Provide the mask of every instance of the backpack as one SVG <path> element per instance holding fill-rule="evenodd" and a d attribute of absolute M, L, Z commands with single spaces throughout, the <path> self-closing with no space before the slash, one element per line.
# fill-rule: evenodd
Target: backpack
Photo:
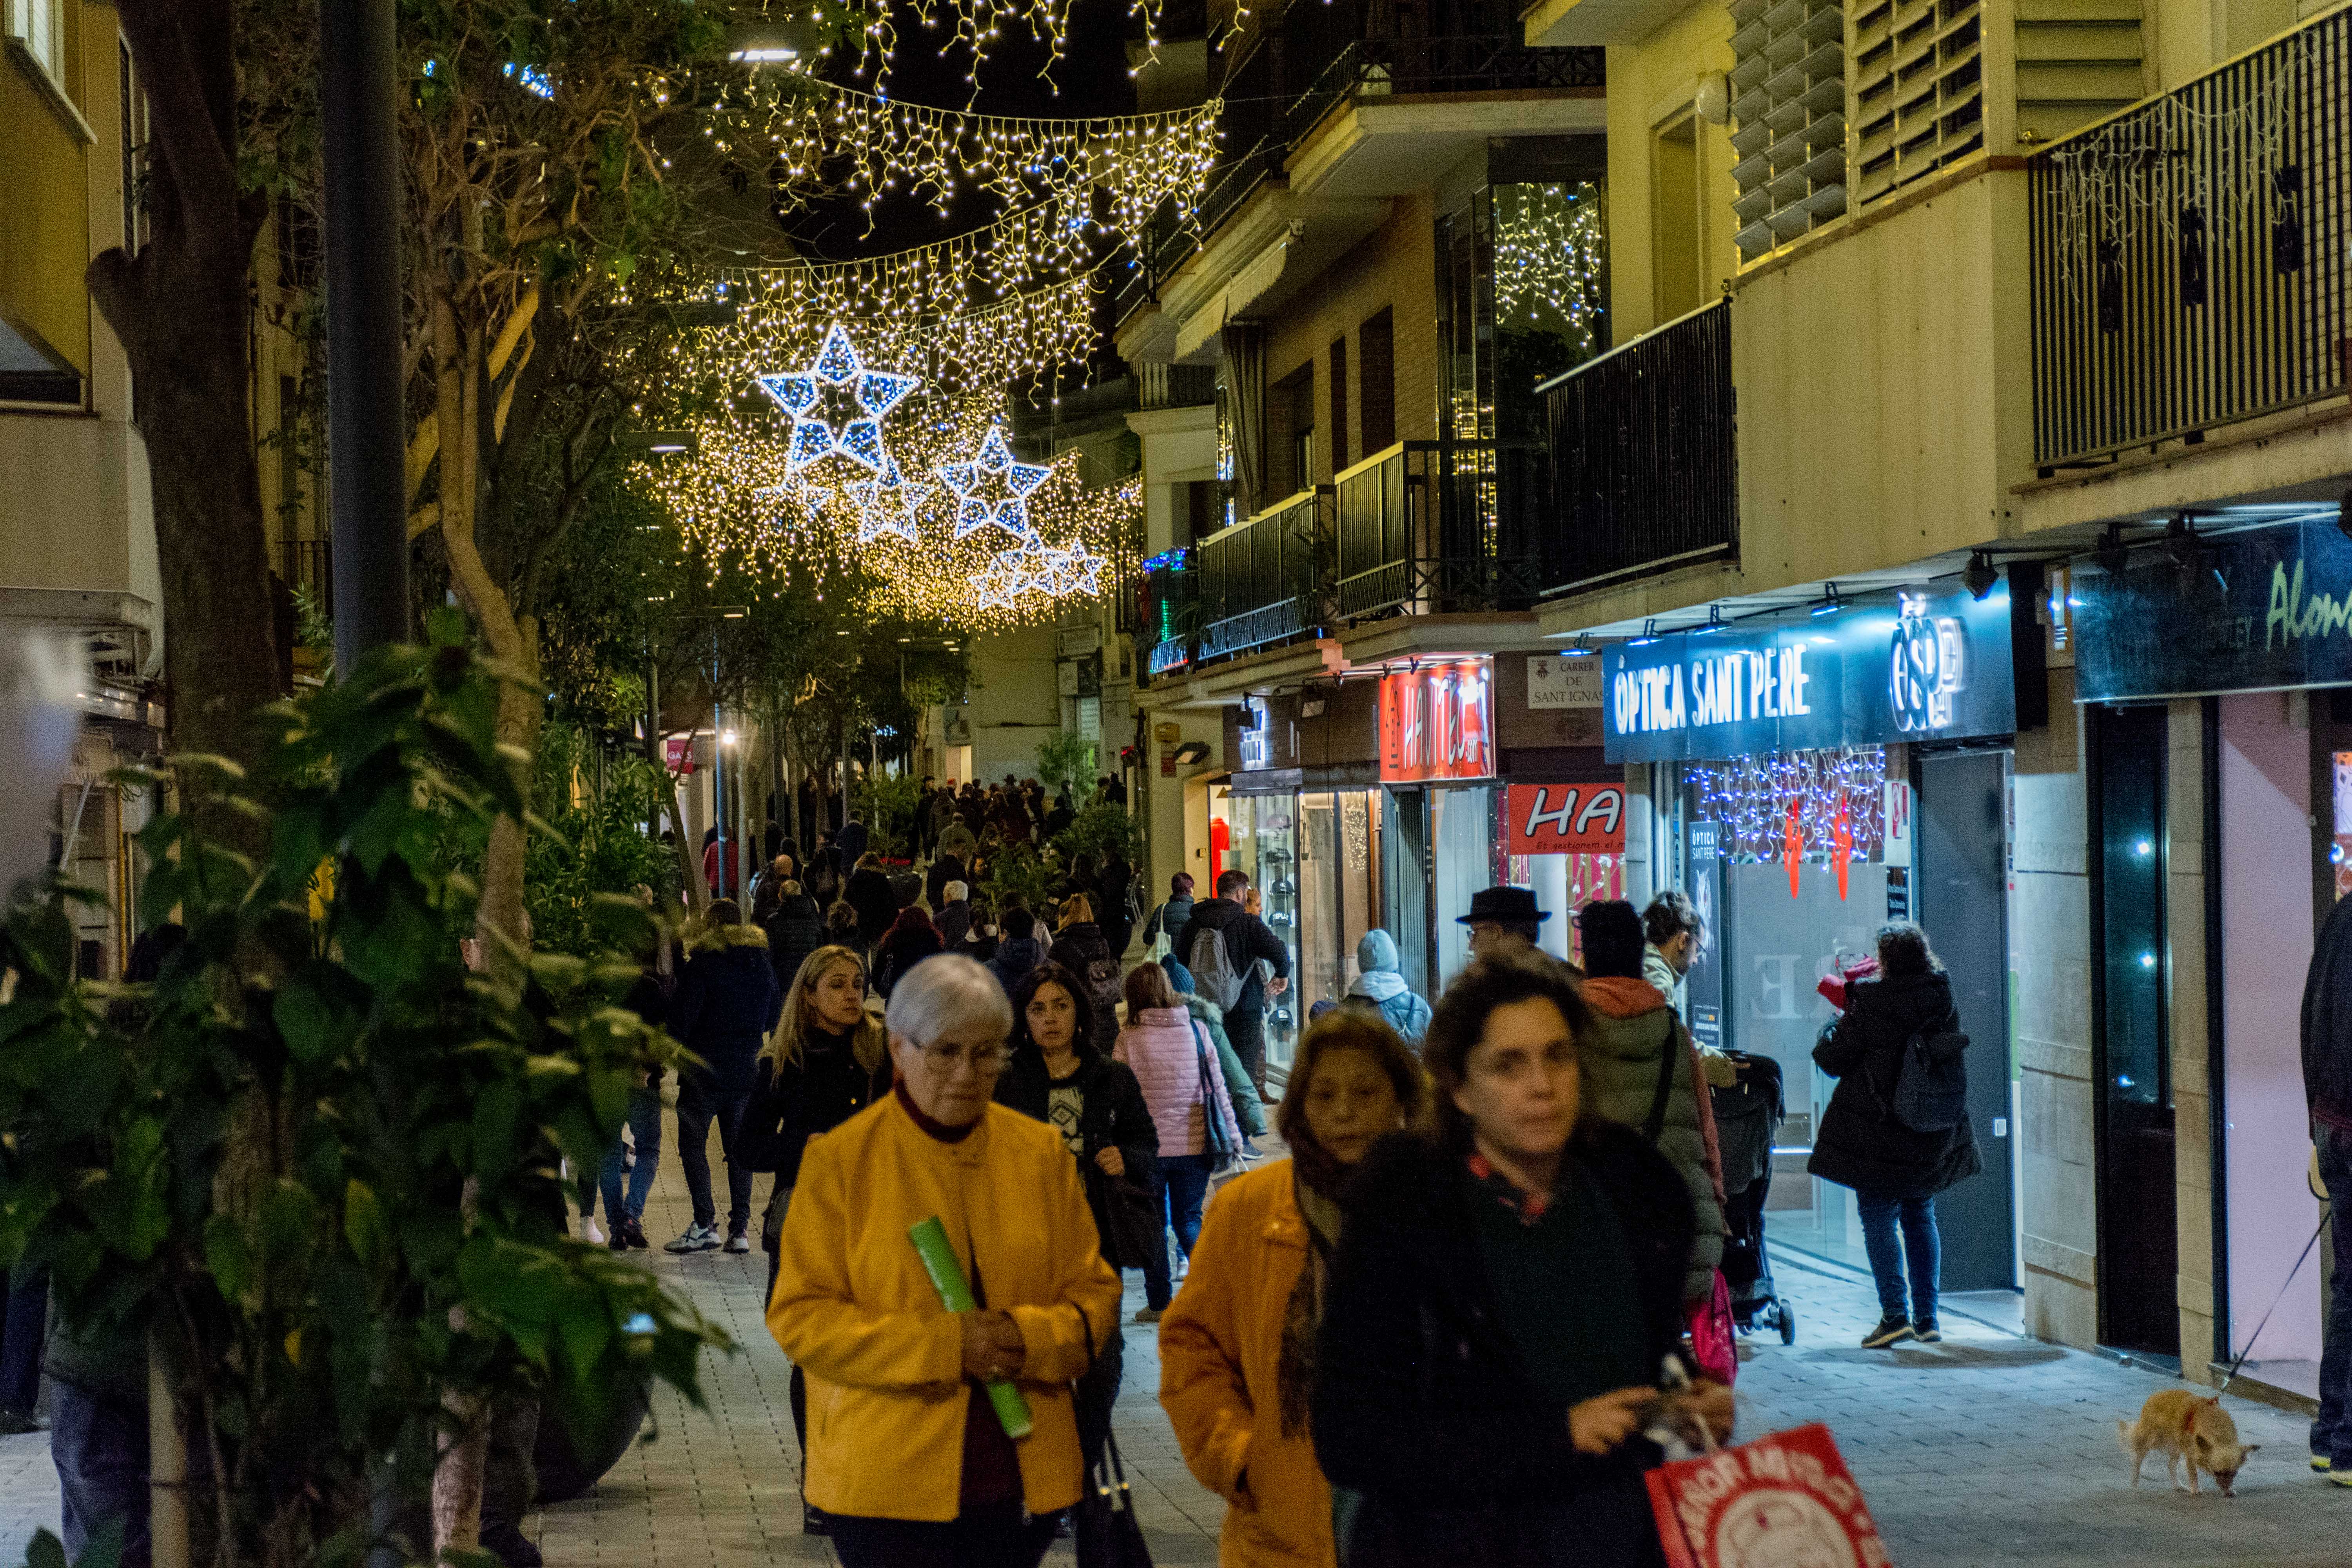
<path fill-rule="evenodd" d="M 1926 1133 L 1944 1132 L 1964 1122 L 1968 1117 L 1965 1054 L 1969 1037 L 1956 1031 L 1923 1030 L 1914 1033 L 1904 1045 L 1892 1104 L 1881 1099 L 1881 1106 L 1895 1122 L 1912 1131 Z"/>
<path fill-rule="evenodd" d="M 1233 967 L 1221 930 L 1204 927 L 1190 936 L 1191 949 L 1186 966 L 1192 973 L 1197 993 L 1224 1011 L 1230 1010 L 1238 1003 L 1246 981 L 1246 972 Z"/>
<path fill-rule="evenodd" d="M 1097 1034 L 1105 1038 L 1115 1038 L 1117 1028 L 1116 1009 L 1123 997 L 1123 977 L 1118 958 L 1109 955 L 1107 942 L 1103 948 L 1103 955 L 1087 960 L 1084 978 L 1090 994 Z"/>

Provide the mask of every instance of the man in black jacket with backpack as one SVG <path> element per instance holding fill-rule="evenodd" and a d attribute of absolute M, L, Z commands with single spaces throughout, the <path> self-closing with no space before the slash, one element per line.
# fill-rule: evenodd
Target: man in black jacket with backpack
<path fill-rule="evenodd" d="M 1250 878 L 1239 869 L 1227 869 L 1216 879 L 1214 898 L 1192 905 L 1188 921 L 1170 931 L 1175 958 L 1192 973 L 1198 994 L 1221 1006 L 1229 1040 L 1261 1094 L 1265 1089 L 1264 1021 L 1268 994 L 1280 995 L 1287 987 L 1291 965 L 1286 948 L 1261 918 L 1244 911 L 1239 901 L 1250 888 Z M 1272 983 L 1263 982 L 1256 962 L 1262 958 L 1272 967 Z M 1203 938 L 1214 937 L 1214 949 Z"/>

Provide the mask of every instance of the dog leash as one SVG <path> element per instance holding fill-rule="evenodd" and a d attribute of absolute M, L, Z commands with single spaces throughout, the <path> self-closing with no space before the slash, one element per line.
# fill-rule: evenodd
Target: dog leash
<path fill-rule="evenodd" d="M 2323 1213 L 2319 1222 L 2273 1300 L 2264 1313 L 2215 1393 L 2205 1402 L 2217 1405 L 2247 1359 L 2270 1319 L 2281 1304 L 2294 1279 L 2311 1254 L 2331 1216 L 2324 1204 Z"/>

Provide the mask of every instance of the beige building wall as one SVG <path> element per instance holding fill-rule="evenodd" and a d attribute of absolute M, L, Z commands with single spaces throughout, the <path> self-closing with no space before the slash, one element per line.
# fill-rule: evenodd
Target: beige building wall
<path fill-rule="evenodd" d="M 2086 1347 L 2096 1342 L 2097 1244 L 2092 1016 L 2093 956 L 2084 734 L 2070 668 L 2050 674 L 2050 724 L 2016 738 L 2013 770 L 2014 826 L 2011 905 L 2011 1031 L 2020 1086 L 2021 1215 L 2024 1325 L 2038 1337 Z"/>
<path fill-rule="evenodd" d="M 2203 702 L 2192 699 L 2168 704 L 2166 820 L 2168 1013 L 2175 1135 L 2179 1333 L 2183 1374 L 2193 1382 L 2209 1383 L 2215 1325 L 2207 951 L 2206 819 Z"/>

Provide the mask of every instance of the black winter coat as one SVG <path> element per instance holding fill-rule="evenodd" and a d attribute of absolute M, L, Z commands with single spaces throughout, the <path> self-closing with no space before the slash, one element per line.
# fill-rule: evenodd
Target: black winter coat
<path fill-rule="evenodd" d="M 2338 900 L 2319 930 L 2307 974 L 2301 1012 L 2301 1055 L 2309 1113 L 2314 1121 L 2352 1132 L 2352 900 Z"/>
<path fill-rule="evenodd" d="M 1824 1026 L 1812 1056 L 1822 1071 L 1839 1079 L 1816 1136 L 1808 1172 L 1867 1194 L 1937 1194 L 1980 1171 L 1981 1161 L 1968 1121 L 1940 1133 L 1921 1133 L 1899 1123 L 1891 1111 L 1905 1046 L 1916 1034 L 1958 1030 L 1948 974 L 1936 973 L 1921 976 L 1863 980 L 1852 986 L 1850 1009 Z"/>
<path fill-rule="evenodd" d="M 944 944 L 936 931 L 913 930 L 897 932 L 886 938 L 875 954 L 876 987 L 877 994 L 887 998 L 898 981 L 918 963 L 944 951 Z"/>
<path fill-rule="evenodd" d="M 1234 1005 L 1226 1010 L 1229 1031 L 1239 1017 L 1246 1028 L 1265 1008 L 1265 986 L 1253 961 L 1265 958 L 1276 977 L 1288 977 L 1291 961 L 1283 943 L 1261 918 L 1248 913 L 1235 900 L 1214 898 L 1194 903 L 1182 927 L 1171 931 L 1174 957 L 1188 969 L 1192 967 L 1192 950 L 1198 932 L 1213 930 L 1221 933 L 1231 967 L 1246 976 Z"/>
<path fill-rule="evenodd" d="M 1082 1041 L 1076 1047 L 1080 1064 L 1077 1086 L 1084 1100 L 1078 1129 L 1083 1147 L 1081 1171 L 1104 1256 L 1116 1268 L 1142 1268 L 1143 1259 L 1117 1257 L 1113 1238 L 1118 1233 L 1106 1211 L 1111 1180 L 1121 1181 L 1147 1194 L 1157 1191 L 1159 1135 L 1133 1070 Z M 998 1084 L 996 1102 L 1041 1121 L 1049 1120 L 1051 1083 L 1042 1052 L 1032 1044 L 1016 1048 Z M 1108 1178 L 1094 1163 L 1094 1155 L 1108 1146 L 1120 1150 L 1125 1169 L 1120 1178 Z"/>
<path fill-rule="evenodd" d="M 926 874 L 925 888 L 927 900 L 935 911 L 945 906 L 944 887 L 950 881 L 969 881 L 966 866 L 961 858 L 953 854 L 941 854 L 932 861 Z"/>
<path fill-rule="evenodd" d="M 1503 1564 L 1547 1560 L 1524 1549 L 1526 1515 L 1570 1503 L 1623 1539 L 1657 1539 L 1641 1500 L 1639 1472 L 1658 1461 L 1658 1449 L 1638 1437 L 1608 1457 L 1580 1455 L 1570 1443 L 1566 1410 L 1539 1391 L 1501 1321 L 1469 1205 L 1476 1197 L 1461 1154 L 1419 1135 L 1399 1134 L 1376 1146 L 1350 1184 L 1328 1288 L 1313 1389 L 1313 1432 L 1318 1459 L 1332 1486 L 1360 1491 L 1381 1525 L 1359 1524 L 1357 1563 Z M 1615 1211 L 1628 1244 L 1653 1365 L 1675 1350 L 1683 1332 L 1682 1284 L 1695 1229 L 1690 1198 L 1680 1174 L 1634 1131 L 1592 1120 L 1580 1128 L 1569 1153 Z"/>
<path fill-rule="evenodd" d="M 748 1092 L 754 1085 L 756 1054 L 780 1017 L 782 993 L 766 952 L 764 935 L 754 928 L 730 926 L 719 946 L 694 952 L 684 966 L 669 1010 L 668 1031 L 702 1062 L 681 1071 L 681 1084 L 720 1095 Z"/>
<path fill-rule="evenodd" d="M 814 900 L 804 893 L 783 898 L 765 927 L 772 965 L 781 987 L 788 993 L 803 962 L 828 940 L 825 923 Z"/>
<path fill-rule="evenodd" d="M 856 1062 L 852 1037 L 812 1027 L 804 1042 L 804 1061 L 796 1065 L 773 1057 L 763 1064 L 743 1125 L 749 1167 L 755 1172 L 775 1172 L 779 1189 L 794 1185 L 807 1140 L 834 1128 L 890 1090 L 891 1072 L 887 1054 L 871 1073 Z"/>
<path fill-rule="evenodd" d="M 841 897 L 857 912 L 859 942 L 868 950 L 879 942 L 895 921 L 899 907 L 888 876 L 875 868 L 863 868 L 852 871 L 844 887 Z"/>
<path fill-rule="evenodd" d="M 1091 1006 L 1093 1046 L 1107 1052 L 1116 1042 L 1119 1026 L 1115 1010 L 1121 999 L 1123 976 L 1118 961 L 1099 924 L 1084 921 L 1061 929 L 1045 955 L 1047 961 L 1062 965 L 1088 987 Z"/>

